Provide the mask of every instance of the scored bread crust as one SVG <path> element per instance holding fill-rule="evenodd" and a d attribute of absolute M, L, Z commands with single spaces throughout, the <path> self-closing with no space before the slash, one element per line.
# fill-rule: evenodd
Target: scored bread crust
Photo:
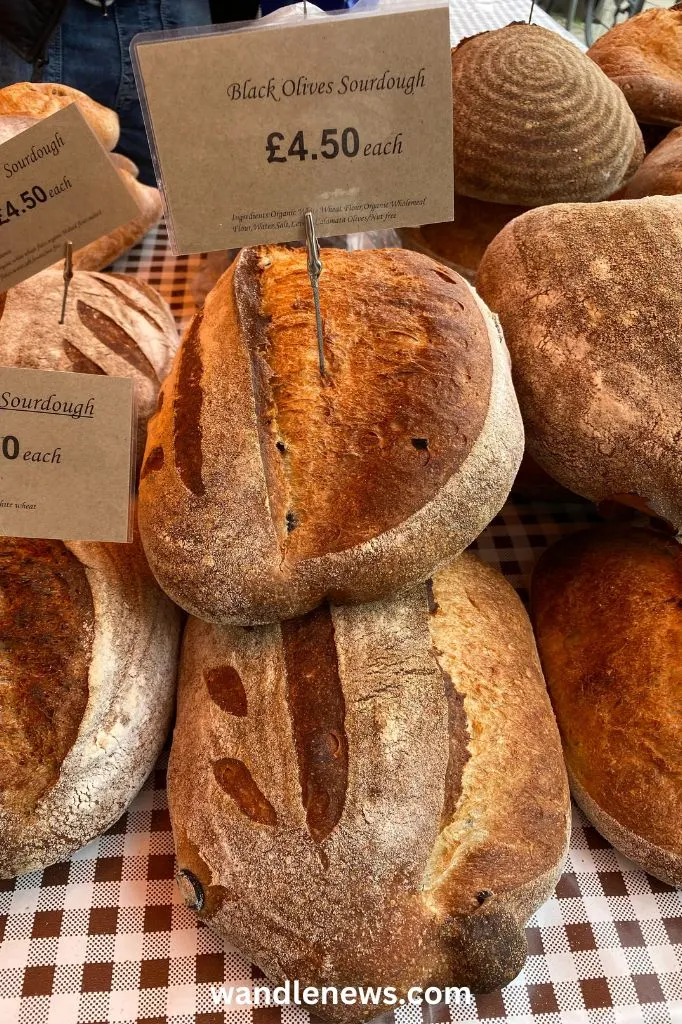
<path fill-rule="evenodd" d="M 531 588 L 532 610 L 541 658 L 560 729 L 572 792 L 588 818 L 615 847 L 650 873 L 672 885 L 682 886 L 682 794 L 679 783 L 682 766 L 682 738 L 680 734 L 682 623 L 682 549 L 676 540 L 653 531 L 610 524 L 570 535 L 549 548 L 535 567 Z"/>
<path fill-rule="evenodd" d="M 476 355 L 489 366 L 465 384 L 463 409 L 452 409 L 452 417 L 460 416 L 463 460 L 435 492 L 428 490 L 428 450 L 407 483 L 426 479 L 427 497 L 417 511 L 365 540 L 313 553 L 289 558 L 272 512 L 285 486 L 273 479 L 273 460 L 281 460 L 272 436 L 262 440 L 274 416 L 258 407 L 267 402 L 265 378 L 271 371 L 260 347 L 252 359 L 248 347 L 257 335 L 252 321 L 245 322 L 235 297 L 235 274 L 245 274 L 249 285 L 255 250 L 243 251 L 207 299 L 204 313 L 195 318 L 162 391 L 160 412 L 150 423 L 140 490 L 140 529 L 151 567 L 167 593 L 189 612 L 208 621 L 256 624 L 300 615 L 326 598 L 350 602 L 370 600 L 422 580 L 469 544 L 496 515 L 508 494 L 523 451 L 522 425 L 510 377 L 508 356 L 498 324 L 467 284 L 447 269 L 423 257 L 400 250 L 348 253 L 324 251 L 323 263 L 359 259 L 368 277 L 367 289 L 391 286 L 397 273 L 428 288 L 429 275 L 454 289 L 451 308 L 425 305 L 420 337 L 412 337 L 396 309 L 393 335 L 405 335 L 403 363 L 407 375 L 421 372 L 410 347 L 428 346 L 431 315 L 441 342 L 451 334 L 469 330 Z M 334 385 L 334 347 L 328 355 L 328 381 L 320 385 L 317 369 L 312 301 L 306 290 L 291 312 L 308 318 L 293 358 L 310 360 L 285 396 L 294 410 L 302 445 L 315 446 L 317 428 L 312 411 L 318 396 Z M 392 380 L 380 377 L 356 380 L 355 401 L 371 417 L 374 392 L 385 402 Z M 305 271 L 305 253 L 256 250 L 259 259 L 284 258 Z M 329 460 L 348 458 L 343 448 L 347 427 L 352 428 L 353 411 L 336 432 L 337 451 L 328 453 Z M 175 425 L 201 401 L 201 416 L 182 437 Z M 380 495 L 376 480 L 361 477 L 348 484 L 358 490 Z M 312 524 L 329 533 L 334 526 L 334 508 Z M 366 302 L 367 344 L 372 345 L 372 307 Z M 355 526 L 353 513 L 337 525 L 340 532 Z M 378 423 L 375 430 L 391 437 L 394 424 Z M 198 368 L 187 359 L 191 343 L 199 353 Z M 450 415 L 440 395 L 435 396 L 441 418 Z M 472 327 L 459 314 L 466 300 Z M 343 347 L 342 325 L 331 343 Z M 406 413 L 398 407 L 393 414 L 397 423 Z M 486 372 L 490 380 L 488 397 L 484 394 Z"/>
<path fill-rule="evenodd" d="M 72 87 L 55 83 L 20 82 L 12 84 L 0 89 L 0 115 L 23 115 L 39 119 L 43 119 L 76 102 L 82 114 L 106 150 L 113 150 L 119 140 L 120 130 L 118 115 L 112 110 L 98 103 L 82 92 Z"/>
<path fill-rule="evenodd" d="M 147 422 L 155 407 L 160 384 L 166 375 L 178 345 L 177 329 L 168 304 L 154 289 L 137 277 L 75 271 L 69 288 L 64 324 L 59 324 L 63 291 L 63 275 L 58 268 L 49 268 L 0 295 L 0 364 L 8 366 L 132 377 L 135 382 L 136 410 L 138 419 L 137 460 L 139 465 L 143 456 Z"/>
<path fill-rule="evenodd" d="M 637 120 L 645 124 L 678 125 L 682 123 L 682 9 L 678 6 L 671 9 L 654 9 L 643 12 L 615 26 L 596 41 L 588 51 L 588 57 L 598 64 L 607 76 L 621 88 Z"/>
<path fill-rule="evenodd" d="M 434 578 L 431 598 L 426 586 L 368 605 L 325 608 L 295 622 L 250 629 L 188 621 L 181 662 L 178 713 L 169 766 L 168 791 L 181 888 L 191 906 L 199 904 L 202 919 L 223 934 L 275 982 L 294 976 L 304 985 L 394 985 L 403 996 L 411 985 L 467 985 L 481 992 L 509 982 L 525 960 L 524 923 L 554 889 L 566 855 L 570 826 L 570 803 L 559 738 L 542 677 L 530 623 L 518 597 L 500 575 L 467 553 Z M 328 1007 L 317 1012 L 339 1022 L 366 1019 L 378 1011 Z M 223 767 L 239 760 L 252 782 L 250 791 L 231 785 Z"/>
<path fill-rule="evenodd" d="M 84 567 L 94 606 L 94 637 L 87 682 L 88 692 L 86 707 L 74 742 L 60 766 L 58 778 L 36 804 L 26 807 L 22 794 L 5 788 L 0 798 L 0 877 L 12 877 L 60 861 L 110 827 L 130 803 L 152 768 L 165 740 L 173 711 L 178 647 L 180 634 L 180 613 L 157 587 L 146 563 L 138 540 L 132 545 L 65 542 L 66 547 Z"/>
<path fill-rule="evenodd" d="M 490 245 L 479 267 L 477 286 L 486 303 L 499 315 L 512 358 L 513 377 L 524 420 L 529 453 L 560 484 L 594 502 L 615 499 L 649 511 L 679 528 L 682 524 L 682 473 L 678 437 L 682 420 L 682 348 L 678 339 L 682 302 L 675 282 L 682 243 L 682 197 L 659 197 L 594 204 L 564 204 L 528 212 L 508 225 Z"/>

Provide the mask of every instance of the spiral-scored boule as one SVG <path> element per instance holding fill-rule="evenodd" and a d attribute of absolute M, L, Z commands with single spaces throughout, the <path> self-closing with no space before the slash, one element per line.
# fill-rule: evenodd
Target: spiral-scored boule
<path fill-rule="evenodd" d="M 641 132 L 621 90 L 575 46 L 543 27 L 517 23 L 464 40 L 452 52 L 455 188 L 458 193 L 487 201 L 535 207 L 558 202 L 596 201 L 609 197 L 633 175 L 645 155 Z"/>

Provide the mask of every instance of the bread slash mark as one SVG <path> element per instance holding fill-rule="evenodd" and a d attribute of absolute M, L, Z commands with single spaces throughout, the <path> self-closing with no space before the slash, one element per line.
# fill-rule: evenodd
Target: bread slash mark
<path fill-rule="evenodd" d="M 199 332 L 202 316 L 197 314 L 182 345 L 174 405 L 174 434 L 175 464 L 182 482 L 195 496 L 200 497 L 206 493 L 202 475 L 203 465 L 203 436 L 201 418 L 203 402 L 203 390 L 202 386 L 203 368 L 199 344 Z"/>
<path fill-rule="evenodd" d="M 213 767 L 214 776 L 218 784 L 228 796 L 232 798 L 244 815 L 257 823 L 273 826 L 277 824 L 278 819 L 275 809 L 257 785 L 246 765 L 240 760 L 232 758 L 224 758 L 214 762 Z"/>
<path fill-rule="evenodd" d="M 324 606 L 301 618 L 283 622 L 281 626 L 286 669 L 286 694 L 298 763 L 302 802 L 305 810 L 308 829 L 313 840 L 319 844 L 328 837 L 338 823 L 344 808 L 348 778 L 348 744 L 345 729 L 345 702 L 339 674 L 333 624 L 329 606 Z"/>

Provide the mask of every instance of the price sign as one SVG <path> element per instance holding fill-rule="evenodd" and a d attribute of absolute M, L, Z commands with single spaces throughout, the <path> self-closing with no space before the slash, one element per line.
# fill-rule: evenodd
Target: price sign
<path fill-rule="evenodd" d="M 453 219 L 452 102 L 448 4 L 405 3 L 369 14 L 318 15 L 299 22 L 188 36 L 182 33 L 137 37 L 134 48 L 138 86 L 143 97 L 173 244 L 182 253 L 303 238 L 303 214 L 313 210 L 318 234 L 342 234 L 379 227 L 396 227 Z"/>
<path fill-rule="evenodd" d="M 130 539 L 130 506 L 134 460 L 134 385 L 131 379 L 84 374 L 0 367 L 0 535 L 57 539 L 125 542 Z"/>
<path fill-rule="evenodd" d="M 138 208 L 108 156 L 74 103 L 45 119 L 0 146 L 0 293 L 59 260 L 63 256 L 64 242 L 71 240 L 75 250 L 139 215 Z"/>

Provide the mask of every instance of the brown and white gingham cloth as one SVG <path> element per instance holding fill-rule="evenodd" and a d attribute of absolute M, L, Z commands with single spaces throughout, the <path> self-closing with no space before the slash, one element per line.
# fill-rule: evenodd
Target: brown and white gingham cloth
<path fill-rule="evenodd" d="M 174 882 L 173 846 L 166 801 L 164 756 L 123 818 L 105 835 L 57 866 L 0 884 L 0 1024 L 240 1024 L 305 1024 L 310 1018 L 302 1009 L 215 1009 L 211 995 L 212 984 L 250 985 L 260 973 L 182 907 Z M 400 1008 L 381 1017 L 381 1024 L 435 1024 L 439 1022 L 521 1024 L 682 1024 L 682 894 L 644 874 L 615 852 L 575 810 L 569 861 L 555 896 L 537 912 L 527 930 L 530 954 L 522 975 L 503 991 L 477 998 L 471 1007 Z M 473 546 L 484 560 L 499 567 L 525 599 L 529 571 L 540 552 L 563 533 L 595 520 L 595 512 L 585 503 L 553 505 L 517 501 L 509 504 Z M 200 256 L 174 258 L 168 253 L 165 231 L 162 226 L 116 266 L 117 270 L 138 273 L 165 294 L 179 322 L 186 323 L 195 306 L 187 284 L 203 263 Z"/>

